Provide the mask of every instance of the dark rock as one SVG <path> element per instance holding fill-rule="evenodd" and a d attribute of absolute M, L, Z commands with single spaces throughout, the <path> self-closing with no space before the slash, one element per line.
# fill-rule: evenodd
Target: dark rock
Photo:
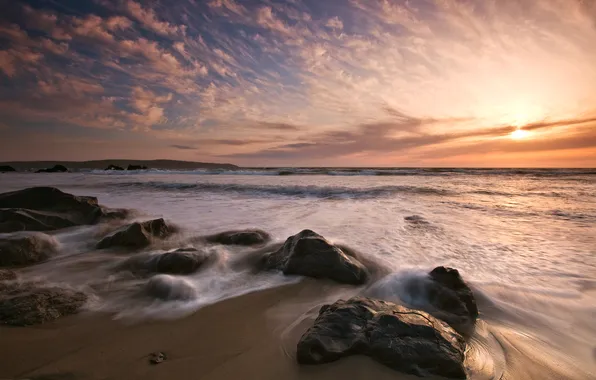
<path fill-rule="evenodd" d="M 8 172 L 16 172 L 16 169 L 11 166 L 5 165 L 0 165 L 0 171 L 1 173 Z"/>
<path fill-rule="evenodd" d="M 144 288 L 144 294 L 150 297 L 166 301 L 185 300 L 190 300 L 196 298 L 197 294 L 196 290 L 192 284 L 183 278 L 176 277 L 169 275 L 161 274 L 153 277 L 147 282 Z"/>
<path fill-rule="evenodd" d="M 29 265 L 44 261 L 58 253 L 58 242 L 52 237 L 42 233 L 34 232 L 28 233 L 19 233 L 12 235 L 4 236 L 0 237 L 0 267 L 18 266 Z"/>
<path fill-rule="evenodd" d="M 99 205 L 95 197 L 76 196 L 65 193 L 56 188 L 50 187 L 35 187 L 22 190 L 0 194 L 0 232 L 11 232 L 27 230 L 32 231 L 47 231 L 81 225 L 95 224 L 104 218 L 126 217 L 126 210 L 113 210 L 105 209 Z"/>
<path fill-rule="evenodd" d="M 327 278 L 338 282 L 357 285 L 365 283 L 369 277 L 368 271 L 357 259 L 346 254 L 342 249 L 333 245 L 320 235 L 310 230 L 304 230 L 299 233 L 288 238 L 281 248 L 264 256 L 260 263 L 262 268 L 266 270 L 280 269 L 284 274 L 295 275 L 302 275 L 317 278 Z"/>
<path fill-rule="evenodd" d="M 122 171 L 125 169 L 119 166 L 110 164 L 106 169 L 103 169 L 107 171 L 113 171 L 111 170 L 118 171 Z"/>
<path fill-rule="evenodd" d="M 166 354 L 162 352 L 154 352 L 149 355 L 149 362 L 152 364 L 158 364 L 166 360 L 167 358 Z"/>
<path fill-rule="evenodd" d="M 410 215 L 412 216 L 408 216 L 404 217 L 404 220 L 409 223 L 413 225 L 419 226 L 422 225 L 426 225 L 430 224 L 426 219 L 421 216 L 417 215 Z"/>
<path fill-rule="evenodd" d="M 68 172 L 68 168 L 64 167 L 66 166 L 60 165 L 59 164 L 50 168 L 42 169 L 37 170 L 36 173 L 53 173 L 64 172 Z"/>
<path fill-rule="evenodd" d="M 331 305 L 323 305 L 313 326 L 304 333 L 297 345 L 297 359 L 300 364 L 318 364 L 331 362 L 346 356 L 359 354 L 368 356 L 381 363 L 399 371 L 420 376 L 434 375 L 462 379 L 466 378 L 463 362 L 464 358 L 465 342 L 462 337 L 447 324 L 422 311 L 412 310 L 396 304 L 362 297 L 356 297 L 346 301 L 340 300 Z"/>
<path fill-rule="evenodd" d="M 4 269 L 0 269 L 0 281 L 7 281 L 16 280 L 17 278 L 17 273 L 11 270 Z"/>
<path fill-rule="evenodd" d="M 207 242 L 225 245 L 241 245 L 246 246 L 266 244 L 270 240 L 270 236 L 266 232 L 259 230 L 243 230 L 239 231 L 228 231 L 205 237 Z"/>
<path fill-rule="evenodd" d="M 43 287 L 39 288 L 31 287 L 25 287 L 22 289 L 13 289 L 7 294 L 3 291 L 0 295 L 0 324 L 19 326 L 25 326 L 38 324 L 54 320 L 62 316 L 77 313 L 87 300 L 87 296 L 83 293 L 69 289 L 65 289 L 52 287 Z"/>
<path fill-rule="evenodd" d="M 136 222 L 125 226 L 108 236 L 102 239 L 96 246 L 99 249 L 114 247 L 121 247 L 133 249 L 142 248 L 148 246 L 155 239 L 163 239 L 172 234 L 173 229 L 167 225 L 163 218 L 142 222 Z"/>
<path fill-rule="evenodd" d="M 455 326 L 474 324 L 479 314 L 475 299 L 472 291 L 462 278 L 457 269 L 440 266 L 432 270 L 429 274 L 433 286 L 429 287 L 429 302 L 440 313 L 435 313 L 436 316 Z"/>
<path fill-rule="evenodd" d="M 128 165 L 127 170 L 147 170 L 148 168 L 147 166 L 141 165 Z"/>
<path fill-rule="evenodd" d="M 193 248 L 184 248 L 159 254 L 152 253 L 150 254 L 142 254 L 136 255 L 124 261 L 118 268 L 128 270 L 136 274 L 151 274 L 155 273 L 184 275 L 194 273 L 212 258 L 212 255 L 197 250 Z"/>

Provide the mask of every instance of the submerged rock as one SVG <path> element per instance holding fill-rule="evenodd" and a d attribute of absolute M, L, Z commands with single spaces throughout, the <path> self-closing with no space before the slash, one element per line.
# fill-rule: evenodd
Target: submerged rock
<path fill-rule="evenodd" d="M 119 166 L 110 164 L 106 169 L 103 170 L 110 171 L 122 171 L 125 169 Z"/>
<path fill-rule="evenodd" d="M 254 229 L 256 230 L 248 230 L 228 231 L 204 237 L 207 242 L 225 245 L 241 245 L 246 246 L 266 244 L 270 239 L 270 235 L 263 231 Z"/>
<path fill-rule="evenodd" d="M 182 278 L 163 274 L 152 277 L 146 284 L 144 290 L 145 295 L 158 299 L 167 301 L 180 300 L 190 300 L 196 298 L 197 294 L 195 287 L 188 281 Z"/>
<path fill-rule="evenodd" d="M 432 270 L 429 274 L 431 281 L 431 285 L 428 290 L 428 298 L 430 303 L 438 312 L 433 314 L 442 319 L 454 326 L 458 326 L 473 325 L 478 317 L 479 314 L 475 299 L 472 291 L 462 278 L 457 269 L 440 266 Z"/>
<path fill-rule="evenodd" d="M 172 274 L 176 274 L 180 275 L 191 274 L 198 270 L 213 257 L 212 255 L 192 248 L 183 248 L 178 250 L 157 254 L 153 253 L 149 254 L 142 254 L 136 255 L 126 260 L 120 265 L 120 269 L 128 270 L 136 274 L 149 274 L 153 273 Z"/>
<path fill-rule="evenodd" d="M 124 210 L 109 210 L 98 205 L 97 198 L 93 197 L 77 196 L 63 192 L 56 188 L 50 187 L 35 187 L 22 190 L 0 194 L 0 232 L 31 231 L 49 231 L 74 226 L 94 224 L 105 218 L 125 218 L 128 213 Z"/>
<path fill-rule="evenodd" d="M 11 166 L 7 165 L 0 165 L 0 173 L 9 172 L 16 172 L 16 169 Z"/>
<path fill-rule="evenodd" d="M 21 266 L 34 264 L 44 261 L 58 253 L 58 243 L 55 238 L 45 234 L 37 232 L 29 232 L 25 233 L 19 233 L 11 235 L 5 235 L 0 238 L 0 267 Z"/>
<path fill-rule="evenodd" d="M 346 356 L 359 354 L 368 356 L 381 363 L 399 371 L 420 376 L 436 375 L 451 378 L 465 379 L 466 375 L 463 363 L 464 359 L 465 343 L 462 337 L 448 325 L 424 312 L 414 310 L 392 303 L 361 297 L 356 297 L 346 301 L 340 300 L 331 305 L 323 305 L 313 326 L 304 333 L 297 345 L 297 359 L 300 364 L 318 364 L 331 362 Z"/>
<path fill-rule="evenodd" d="M 142 222 L 136 222 L 125 226 L 102 239 L 96 246 L 99 249 L 103 249 L 113 247 L 122 247 L 132 249 L 142 248 L 150 245 L 153 240 L 166 238 L 173 233 L 173 229 L 167 225 L 163 218 Z"/>
<path fill-rule="evenodd" d="M 68 168 L 64 167 L 66 166 L 60 165 L 59 164 L 50 168 L 42 169 L 37 170 L 36 173 L 53 173 L 64 172 L 68 172 Z"/>
<path fill-rule="evenodd" d="M 280 269 L 284 274 L 295 275 L 302 275 L 317 278 L 327 278 L 342 283 L 359 285 L 365 283 L 369 277 L 367 269 L 355 258 L 348 255 L 340 248 L 331 244 L 322 236 L 310 230 L 304 230 L 299 233 L 288 238 L 282 247 L 276 251 L 265 255 L 261 261 L 262 268 L 266 270 Z"/>
<path fill-rule="evenodd" d="M 83 293 L 69 289 L 58 288 L 54 287 L 41 287 L 39 288 L 26 286 L 20 289 L 11 287 L 9 292 L 3 291 L 0 295 L 0 324 L 19 326 L 25 326 L 39 324 L 57 319 L 59 317 L 77 313 L 87 300 L 87 296 Z"/>

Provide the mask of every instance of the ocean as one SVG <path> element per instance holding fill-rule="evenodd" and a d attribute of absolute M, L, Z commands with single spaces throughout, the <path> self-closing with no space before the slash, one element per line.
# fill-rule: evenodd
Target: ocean
<path fill-rule="evenodd" d="M 409 301 L 405 284 L 439 265 L 455 267 L 473 288 L 479 301 L 482 323 L 469 354 L 477 358 L 476 378 L 498 378 L 506 371 L 512 351 L 521 353 L 544 366 L 546 373 L 580 379 L 594 378 L 596 371 L 596 174 L 594 169 L 409 169 L 363 168 L 264 168 L 233 170 L 164 171 L 157 170 L 122 172 L 88 171 L 51 174 L 15 173 L 0 175 L 0 193 L 35 186 L 54 186 L 66 192 L 97 197 L 100 203 L 109 207 L 134 209 L 138 220 L 162 217 L 180 227 L 186 237 L 247 228 L 263 229 L 278 243 L 304 229 L 312 229 L 334 243 L 341 243 L 372 259 L 389 274 L 370 286 L 379 297 Z M 261 289 L 272 288 L 302 280 L 276 273 L 256 274 L 238 265 L 240 251 L 227 247 L 207 247 L 218 255 L 218 264 L 183 279 L 197 290 L 194 300 L 172 302 L 140 301 L 131 295 L 142 285 L 142 280 L 113 271 L 123 256 L 94 252 L 89 242 L 102 233 L 107 226 L 90 226 L 60 232 L 55 235 L 62 245 L 61 255 L 45 263 L 26 269 L 26 276 L 48 282 L 89 289 L 97 295 L 88 307 L 95 311 L 109 311 L 121 319 L 180 318 L 206 305 Z M 371 289 L 340 287 L 337 295 L 342 297 Z M 519 371 L 513 378 L 526 379 Z"/>

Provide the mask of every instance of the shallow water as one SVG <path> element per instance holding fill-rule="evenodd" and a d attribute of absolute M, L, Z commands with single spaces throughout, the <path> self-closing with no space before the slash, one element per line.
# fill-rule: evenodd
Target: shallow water
<path fill-rule="evenodd" d="M 50 185 L 75 194 L 97 196 L 105 206 L 137 209 L 140 219 L 161 216 L 182 227 L 185 237 L 203 235 L 232 229 L 259 228 L 269 232 L 279 242 L 305 228 L 311 228 L 334 242 L 344 244 L 373 259 L 392 273 L 367 289 L 338 288 L 336 297 L 374 291 L 377 296 L 415 305 L 417 301 L 408 296 L 405 284 L 438 265 L 448 265 L 459 269 L 466 280 L 471 283 L 479 300 L 481 319 L 468 354 L 471 378 L 521 379 L 532 378 L 595 378 L 596 366 L 596 248 L 596 174 L 588 170 L 378 170 L 301 169 L 288 173 L 275 169 L 255 169 L 236 172 L 85 172 L 62 174 L 8 174 L 0 176 L 0 192 L 40 185 Z M 207 304 L 248 292 L 301 280 L 276 274 L 255 274 L 241 265 L 243 253 L 237 249 L 217 246 L 209 247 L 219 259 L 207 269 L 183 279 L 197 290 L 192 300 L 171 302 L 149 301 L 136 296 L 145 280 L 123 274 L 113 269 L 125 256 L 107 253 L 93 253 L 92 243 L 111 227 L 95 226 L 60 232 L 56 236 L 62 244 L 61 255 L 49 262 L 27 269 L 27 276 L 84 288 L 97 294 L 91 309 L 115 311 L 118 317 L 137 318 L 151 317 L 176 318 Z M 299 319 L 310 320 L 316 313 L 316 306 L 334 299 L 327 294 L 325 299 L 313 299 L 311 304 L 298 306 L 293 326 L 303 326 Z M 160 248 L 170 249 L 189 243 L 182 239 Z"/>

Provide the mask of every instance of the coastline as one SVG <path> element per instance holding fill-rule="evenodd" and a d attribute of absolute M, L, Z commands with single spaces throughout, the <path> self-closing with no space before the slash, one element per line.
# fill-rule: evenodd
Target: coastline
<path fill-rule="evenodd" d="M 304 329 L 295 327 L 287 335 L 282 333 L 295 317 L 283 312 L 286 307 L 300 305 L 309 309 L 308 301 L 321 291 L 320 281 L 306 279 L 299 283 L 255 292 L 226 300 L 205 307 L 185 318 L 174 320 L 150 320 L 135 322 L 124 320 L 114 320 L 108 315 L 85 312 L 42 325 L 22 328 L 0 327 L 1 344 L 0 357 L 16 359 L 0 361 L 1 378 L 22 379 L 197 379 L 331 379 L 335 378 L 397 380 L 418 378 L 394 371 L 363 356 L 350 357 L 330 364 L 315 366 L 299 366 L 294 356 L 295 345 Z M 149 353 L 159 351 L 166 353 L 168 359 L 158 365 L 151 365 L 148 360 Z M 309 326 L 310 321 L 305 321 L 299 325 Z"/>

